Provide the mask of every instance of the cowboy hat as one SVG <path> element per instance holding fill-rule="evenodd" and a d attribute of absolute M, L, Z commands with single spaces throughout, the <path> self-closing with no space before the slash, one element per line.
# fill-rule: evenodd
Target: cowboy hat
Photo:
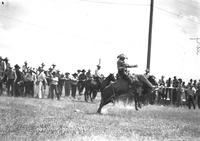
<path fill-rule="evenodd" d="M 4 57 L 4 61 L 8 61 L 10 60 L 6 57 L 5 59 Z"/>
<path fill-rule="evenodd" d="M 79 74 L 75 73 L 71 75 L 76 76 Z"/>
<path fill-rule="evenodd" d="M 43 71 L 45 70 L 41 67 L 38 67 L 38 71 Z"/>
<path fill-rule="evenodd" d="M 119 58 L 122 59 L 120 58 L 128 59 L 123 53 L 119 55 L 116 57 Z"/>
<path fill-rule="evenodd" d="M 65 75 L 69 75 L 71 73 L 67 72 L 66 71 Z"/>
<path fill-rule="evenodd" d="M 146 69 L 145 72 L 148 73 L 151 71 L 148 69 Z"/>
<path fill-rule="evenodd" d="M 20 70 L 20 66 L 17 64 L 14 66 L 16 70 L 18 67 Z"/>

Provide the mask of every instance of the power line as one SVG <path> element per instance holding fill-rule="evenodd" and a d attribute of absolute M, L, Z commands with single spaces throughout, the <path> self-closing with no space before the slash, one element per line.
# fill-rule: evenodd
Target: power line
<path fill-rule="evenodd" d="M 44 31 L 53 32 L 59 34 L 63 34 L 64 32 L 56 30 L 50 29 L 46 27 L 38 25 L 34 23 L 29 22 L 16 18 L 15 18 L 1 14 L 0 15 L 0 16 L 6 18 L 10 20 L 12 20 L 19 23 L 24 24 L 31 26 L 32 26 L 39 29 Z"/>
<path fill-rule="evenodd" d="M 187 3 L 184 1 L 177 0 L 180 1 L 178 2 L 183 4 L 181 5 L 188 5 L 194 8 L 199 9 L 200 9 L 199 7 L 196 6 L 198 5 L 194 5 L 191 3 Z M 200 4 L 200 3 L 196 1 L 194 2 L 198 3 L 199 6 Z"/>
<path fill-rule="evenodd" d="M 92 3 L 103 4 L 116 5 L 122 5 L 135 6 L 151 6 L 149 4 L 145 4 L 131 3 L 126 3 L 112 2 L 101 1 L 89 0 L 81 0 L 79 1 Z"/>
<path fill-rule="evenodd" d="M 8 19 L 11 20 L 21 23 L 26 24 L 32 26 L 34 26 L 38 28 L 43 28 L 39 26 L 39 25 L 28 22 L 24 21 L 20 19 L 15 18 L 1 14 L 0 15 L 0 16 Z"/>
<path fill-rule="evenodd" d="M 165 9 L 157 6 L 154 7 L 157 9 L 163 11 L 169 14 L 174 15 L 178 17 L 181 17 L 182 15 L 183 14 L 179 14 Z M 189 19 L 185 19 L 183 20 L 187 21 L 191 23 L 200 24 L 200 22 L 197 22 L 193 20 Z"/>

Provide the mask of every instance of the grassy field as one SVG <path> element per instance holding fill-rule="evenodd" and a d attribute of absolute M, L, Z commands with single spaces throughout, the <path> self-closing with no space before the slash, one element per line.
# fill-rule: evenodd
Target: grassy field
<path fill-rule="evenodd" d="M 200 140 L 200 109 L 193 110 L 189 110 L 185 107 L 180 108 L 151 105 L 143 107 L 140 111 L 135 111 L 133 107 L 125 107 L 118 104 L 114 106 L 111 104 L 103 108 L 103 115 L 96 114 L 99 103 L 99 99 L 92 103 L 87 103 L 82 100 L 72 100 L 68 98 L 62 98 L 60 101 L 47 99 L 21 98 L 5 97 L 3 95 L 0 99 L 0 141 L 7 140 L 31 140 L 35 141 L 38 140 L 42 141 L 49 140 L 57 140 L 61 141 L 70 140 L 97 141 L 102 140 L 128 140 L 132 141 L 137 140 L 141 141 L 146 140 L 168 140 L 172 141 L 177 140 Z"/>

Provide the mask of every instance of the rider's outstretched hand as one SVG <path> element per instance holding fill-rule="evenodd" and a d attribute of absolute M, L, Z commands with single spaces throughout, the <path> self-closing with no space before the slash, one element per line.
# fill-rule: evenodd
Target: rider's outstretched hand
<path fill-rule="evenodd" d="M 138 67 L 138 65 L 130 65 L 129 68 L 133 68 Z"/>

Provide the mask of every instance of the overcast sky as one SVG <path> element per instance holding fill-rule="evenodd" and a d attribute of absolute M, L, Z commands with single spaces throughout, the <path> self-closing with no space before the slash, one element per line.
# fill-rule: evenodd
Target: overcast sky
<path fill-rule="evenodd" d="M 5 0 L 5 5 L 0 7 L 0 44 L 1 56 L 9 58 L 13 66 L 17 63 L 21 66 L 25 60 L 31 65 L 36 67 L 43 62 L 49 67 L 52 63 L 56 63 L 59 69 L 65 72 L 67 71 L 72 72 L 78 69 L 92 69 L 93 73 L 101 57 L 102 73 L 117 73 L 116 63 L 118 54 L 122 53 L 126 54 L 128 58 L 127 62 L 131 64 L 138 64 L 138 68 L 131 70 L 131 72 L 140 73 L 144 73 L 146 68 L 147 54 L 148 34 L 149 10 L 150 0 Z M 155 0 L 152 40 L 151 73 L 158 77 L 162 75 L 174 77 L 175 76 L 187 78 L 200 78 L 200 54 L 196 55 L 196 41 L 189 39 L 200 35 L 200 2 L 197 0 L 184 1 L 186 0 Z"/>

